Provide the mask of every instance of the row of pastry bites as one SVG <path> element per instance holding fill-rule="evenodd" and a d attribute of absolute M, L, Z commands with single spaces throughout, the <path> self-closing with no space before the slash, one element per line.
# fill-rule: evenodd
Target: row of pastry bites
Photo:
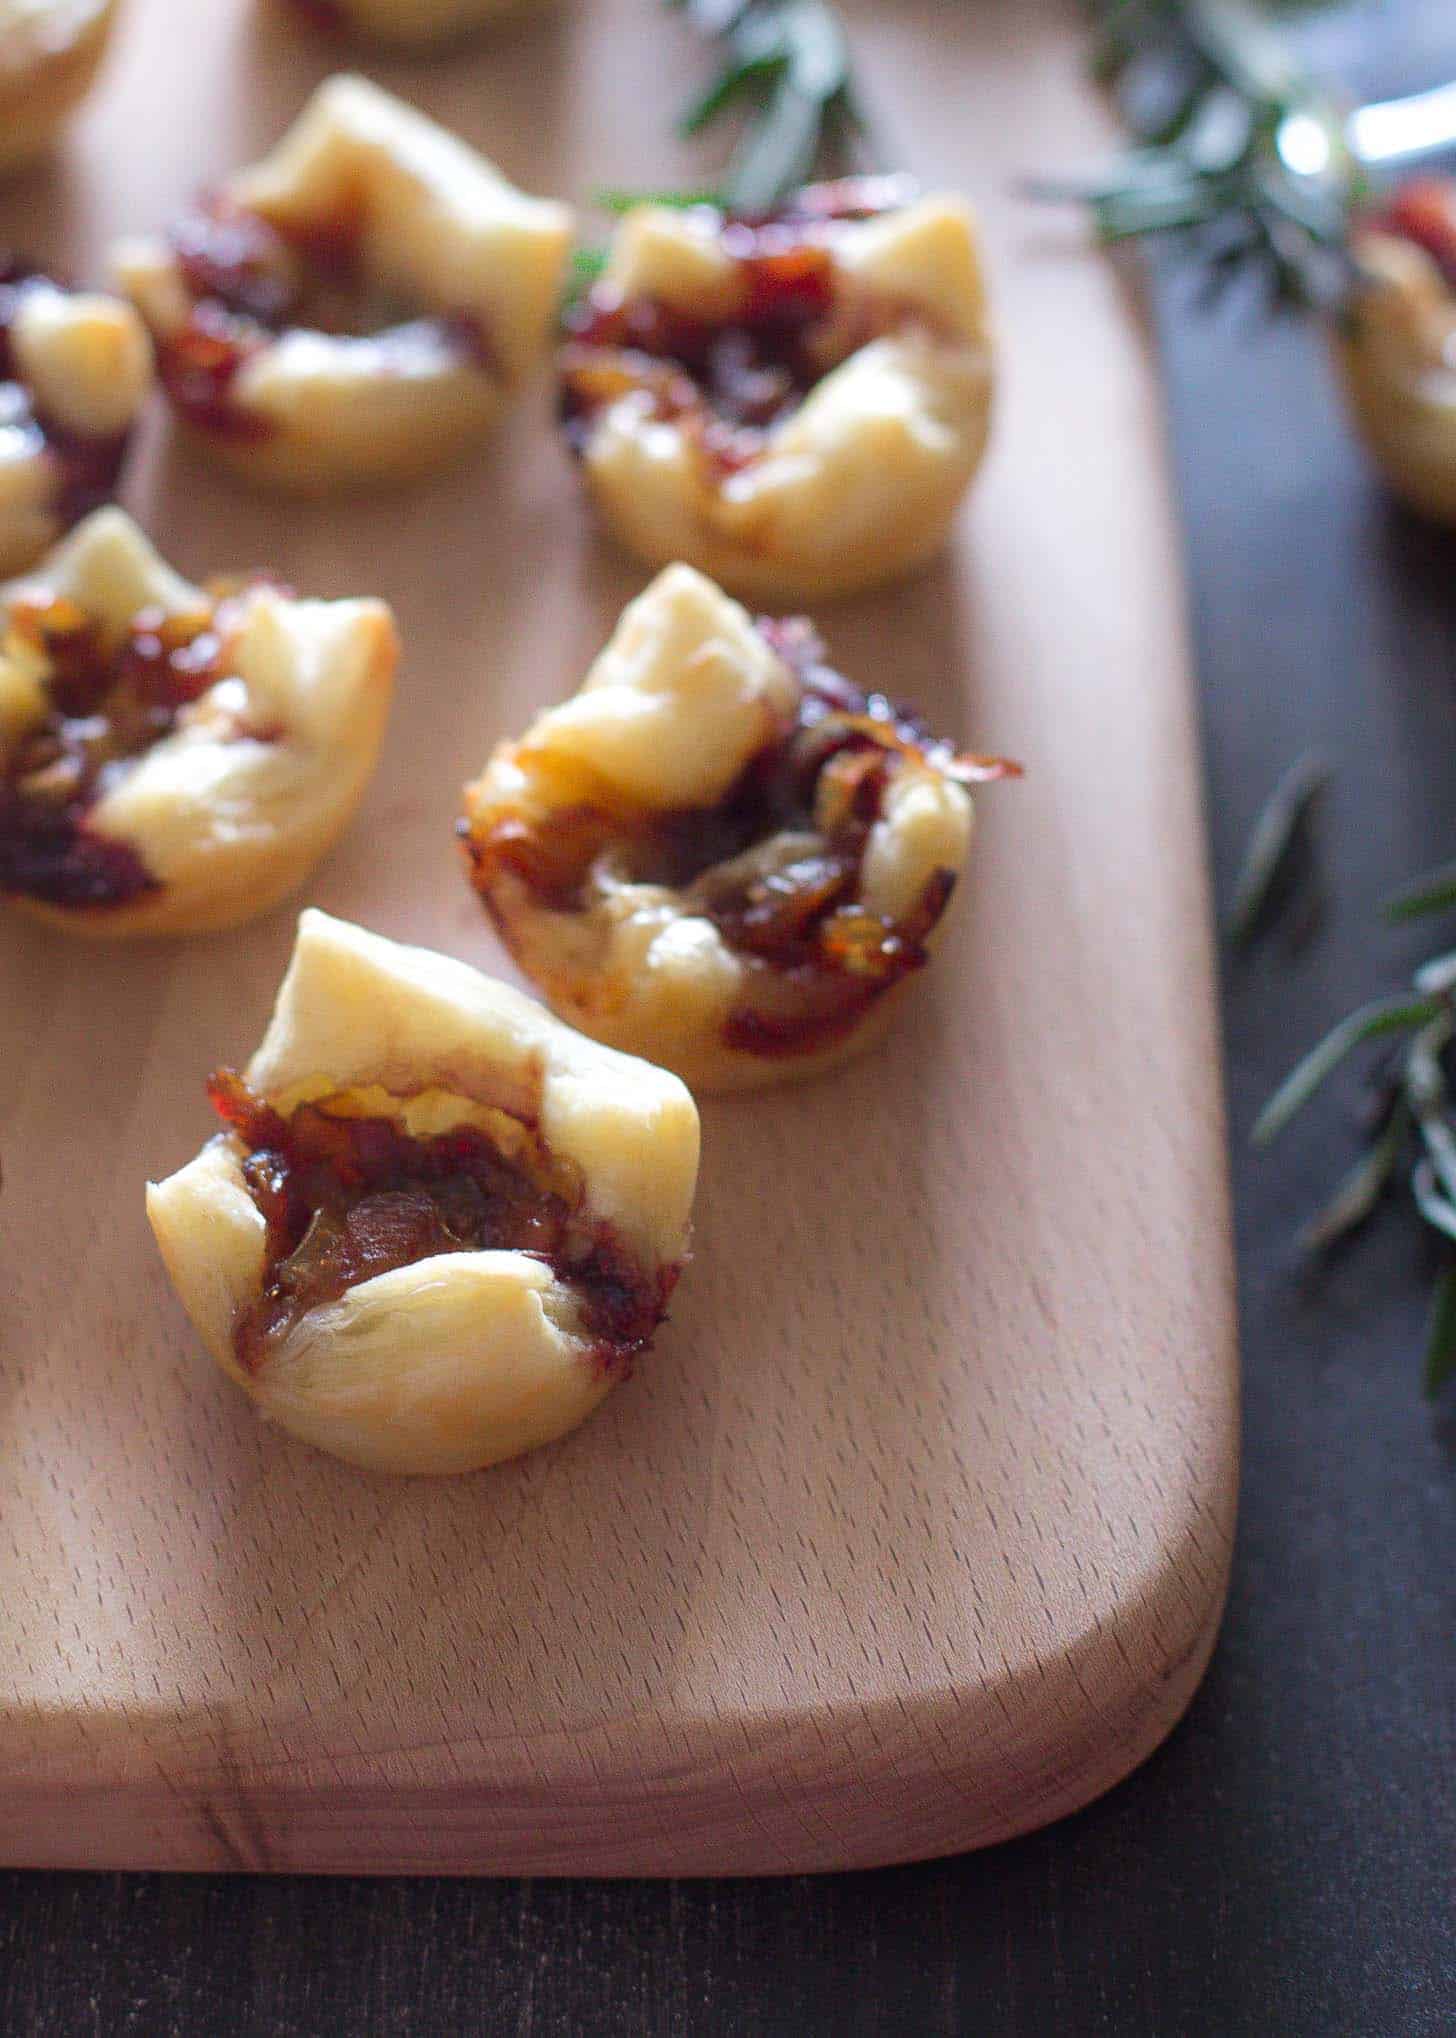
<path fill-rule="evenodd" d="M 645 206 L 627 216 L 604 276 L 572 314 L 561 374 L 567 433 L 606 515 L 650 558 L 704 562 L 723 582 L 765 593 L 830 592 L 899 570 L 938 541 L 981 448 L 989 379 L 981 279 L 967 214 L 951 201 L 908 198 L 896 180 L 857 180 L 808 190 L 771 221 Z M 263 909 L 299 882 L 349 817 L 377 754 L 395 658 L 392 627 L 381 605 L 300 603 L 276 586 L 234 590 L 225 602 L 179 580 L 116 512 L 92 521 L 6 601 L 0 657 L 0 891 L 63 923 L 106 934 L 205 931 Z M 546 344 L 571 228 L 566 208 L 519 193 L 457 138 L 359 78 L 326 82 L 279 148 L 154 243 L 128 243 L 118 266 L 154 337 L 162 382 L 180 416 L 216 455 L 262 483 L 313 488 L 404 475 L 443 458 L 482 431 Z M 131 308 L 15 270 L 0 278 L 0 369 L 9 418 L 0 432 L 0 570 L 13 571 L 109 492 L 150 373 L 148 341 Z M 487 810 L 499 769 L 472 798 L 471 837 L 475 881 L 528 969 L 559 984 L 548 954 L 574 922 L 557 899 L 526 901 Z M 609 998 L 561 994 L 574 1015 L 610 1027 Z M 695 610 L 682 577 L 667 577 L 657 600 Z M 642 882 L 615 891 L 613 913 L 647 896 Z M 656 941 L 649 981 L 685 934 Z M 720 988 L 743 973 L 718 961 Z M 730 744 L 719 768 L 744 764 Z M 615 792 L 598 806 L 620 819 Z"/>
<path fill-rule="evenodd" d="M 460 832 L 468 875 L 513 953 L 559 1016 L 462 966 L 307 913 L 270 1032 L 244 1074 L 221 1070 L 210 1087 L 226 1129 L 148 1200 L 169 1273 L 208 1348 L 271 1418 L 353 1461 L 398 1470 L 462 1470 L 547 1440 L 583 1417 L 653 1335 L 687 1249 L 698 1123 L 688 1090 L 754 1084 L 827 1067 L 874 1038 L 927 954 L 970 841 L 970 785 L 1003 767 L 956 754 L 906 710 L 834 672 L 808 624 L 757 621 L 685 558 L 756 594 L 831 593 L 901 572 L 938 543 L 982 448 L 990 382 L 979 267 L 965 210 L 872 182 L 810 190 L 770 222 L 644 207 L 626 219 L 604 276 L 575 311 L 562 360 L 563 418 L 593 495 L 619 536 L 665 569 L 628 611 L 578 694 L 498 749 L 468 793 Z M 100 510 L 4 599 L 0 657 L 0 892 L 57 924 L 107 934 L 204 931 L 258 912 L 303 878 L 358 803 L 382 737 L 397 647 L 382 603 L 301 601 L 269 581 L 205 590 L 177 577 L 119 510 Z M 545 346 L 571 226 L 564 208 L 520 194 L 455 138 L 361 80 L 329 82 L 278 150 L 158 242 L 124 248 L 118 267 L 154 341 L 162 386 L 193 435 L 248 478 L 289 489 L 398 478 L 439 462 L 482 432 Z M 7 348 L 52 468 L 71 442 L 29 350 L 48 286 L 15 278 Z M 138 356 L 124 307 L 104 311 Z"/>
<path fill-rule="evenodd" d="M 445 463 L 485 434 L 547 349 L 561 297 L 573 222 L 566 206 L 521 193 L 465 143 L 363 79 L 341 75 L 326 82 L 271 156 L 230 179 L 161 238 L 124 242 L 114 264 L 130 304 L 70 293 L 22 270 L 0 274 L 0 369 L 11 428 L 0 435 L 0 571 L 17 572 L 114 486 L 128 430 L 151 383 L 149 353 L 178 420 L 207 454 L 261 487 L 312 493 L 410 478 Z M 937 547 L 981 455 L 990 405 L 989 349 L 979 260 L 969 213 L 953 199 L 915 199 L 873 180 L 813 192 L 774 220 L 747 224 L 706 208 L 638 207 L 623 221 L 603 276 L 575 312 L 561 359 L 561 401 L 569 440 L 606 525 L 653 565 L 684 557 L 737 590 L 768 599 L 816 599 L 903 573 Z"/>

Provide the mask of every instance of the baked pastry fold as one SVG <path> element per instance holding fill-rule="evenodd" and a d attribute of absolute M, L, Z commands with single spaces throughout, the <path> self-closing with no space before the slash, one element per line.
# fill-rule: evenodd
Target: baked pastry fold
<path fill-rule="evenodd" d="M 413 478 L 448 461 L 488 431 L 544 351 L 555 315 L 571 231 L 568 208 L 521 192 L 462 140 L 363 78 L 341 74 L 326 81 L 269 157 L 236 175 L 162 240 L 127 240 L 114 252 L 115 271 L 156 340 L 161 380 L 178 416 L 231 468 L 260 485 L 304 494 Z"/>
<path fill-rule="evenodd" d="M 172 571 L 125 513 L 112 507 L 90 517 L 33 573 L 0 593 L 0 897 L 65 930 L 106 937 L 207 932 L 256 916 L 301 882 L 351 818 L 374 767 L 388 711 L 398 647 L 391 611 L 377 600 L 305 601 L 264 580 L 212 594 Z"/>
<path fill-rule="evenodd" d="M 732 221 L 711 207 L 637 206 L 620 222 L 603 276 L 573 314 L 559 361 L 562 419 L 589 493 L 606 526 L 625 547 L 657 566 L 683 559 L 747 598 L 794 602 L 850 593 L 904 575 L 939 549 L 985 448 L 992 398 L 991 342 L 979 240 L 970 210 L 955 196 L 909 197 L 902 179 L 869 179 L 807 189 L 781 216 L 757 222 Z"/>
<path fill-rule="evenodd" d="M 922 968 L 972 839 L 970 784 L 1014 770 L 1001 760 L 958 756 L 905 710 L 834 673 L 808 623 L 757 621 L 691 566 L 668 567 L 627 610 L 576 696 L 540 715 L 520 739 L 500 745 L 466 793 L 461 833 L 469 874 L 514 957 L 560 1015 L 598 1039 L 661 1062 L 699 1089 L 743 1087 L 813 1073 L 866 1046 L 881 1034 L 904 984 Z"/>
<path fill-rule="evenodd" d="M 214 1077 L 213 1096 L 230 1126 L 178 1172 L 148 1190 L 148 1214 L 178 1296 L 211 1354 L 268 1417 L 298 1437 L 360 1465 L 397 1472 L 469 1471 L 553 1439 L 582 1420 L 626 1373 L 657 1327 L 687 1253 L 698 1156 L 698 1117 L 686 1089 L 670 1074 L 582 1039 L 516 990 L 451 960 L 307 910 L 268 1031 L 243 1076 Z"/>

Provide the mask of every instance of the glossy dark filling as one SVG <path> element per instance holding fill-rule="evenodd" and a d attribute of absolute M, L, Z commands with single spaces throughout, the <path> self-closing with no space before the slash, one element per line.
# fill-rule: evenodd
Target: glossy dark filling
<path fill-rule="evenodd" d="M 235 1350 L 241 1367 L 255 1373 L 304 1316 L 368 1279 L 436 1255 L 495 1249 L 525 1252 L 548 1266 L 579 1297 L 582 1328 L 598 1366 L 624 1374 L 661 1322 L 678 1270 L 674 1267 L 646 1272 L 626 1252 L 610 1227 L 586 1216 L 580 1199 L 544 1187 L 526 1167 L 505 1157 L 485 1134 L 468 1126 L 437 1137 L 414 1139 L 395 1118 L 348 1116 L 328 1097 L 281 1116 L 230 1070 L 215 1073 L 208 1086 L 212 1105 L 249 1151 L 242 1164 L 243 1179 L 267 1226 L 262 1293 L 235 1325 Z"/>
<path fill-rule="evenodd" d="M 817 636 L 804 621 L 758 624 L 801 682 L 797 712 L 756 755 L 718 806 L 659 815 L 624 815 L 585 805 L 553 814 L 546 830 L 503 819 L 483 834 L 463 830 L 474 883 L 511 941 L 511 914 L 498 892 L 502 877 L 517 882 L 537 906 L 565 912 L 590 910 L 596 873 L 606 859 L 617 878 L 671 887 L 686 911 L 712 920 L 727 946 L 749 964 L 745 991 L 726 1019 L 723 1038 L 731 1049 L 770 1057 L 817 1052 L 850 1034 L 883 993 L 925 964 L 928 939 L 954 888 L 954 871 L 935 871 L 907 915 L 895 921 L 871 912 L 860 902 L 863 857 L 898 763 L 906 756 L 965 778 L 995 779 L 1017 770 L 1002 760 L 958 758 L 913 715 L 878 694 L 868 696 L 825 664 Z M 737 861 L 779 836 L 797 837 L 780 856 Z"/>
<path fill-rule="evenodd" d="M 1438 176 L 1423 176 L 1403 183 L 1380 209 L 1369 216 L 1368 224 L 1379 232 L 1413 242 L 1432 257 L 1450 290 L 1456 291 L 1456 181 Z"/>
<path fill-rule="evenodd" d="M 609 285 L 599 284 L 566 316 L 567 341 L 560 353 L 559 409 L 568 444 L 578 457 L 584 454 L 599 413 L 629 393 L 646 393 L 655 419 L 677 422 L 693 437 L 711 468 L 726 476 L 758 457 L 768 432 L 791 416 L 826 373 L 896 319 L 857 321 L 853 331 L 831 329 L 837 306 L 830 232 L 837 222 L 870 217 L 904 204 L 910 192 L 902 179 L 870 178 L 806 188 L 788 208 L 767 219 L 720 218 L 719 244 L 737 262 L 744 280 L 744 309 L 730 322 L 700 319 L 652 298 L 623 299 Z"/>
<path fill-rule="evenodd" d="M 173 404 L 192 424 L 219 435 L 247 439 L 268 435 L 270 422 L 235 399 L 235 384 L 247 363 L 288 331 L 305 329 L 337 336 L 371 337 L 377 343 L 379 367 L 386 372 L 393 361 L 404 371 L 426 351 L 494 374 L 490 341 L 478 322 L 464 314 L 420 317 L 405 299 L 378 287 L 366 276 L 362 262 L 362 220 L 344 214 L 327 226 L 281 228 L 252 213 L 216 200 L 186 216 L 171 232 L 173 252 L 192 303 L 185 325 L 159 343 L 159 374 Z"/>
<path fill-rule="evenodd" d="M 158 881 L 132 849 L 91 831 L 89 811 L 142 754 L 171 733 L 184 709 L 218 680 L 219 641 L 210 616 L 166 617 L 160 609 L 140 612 L 119 644 L 108 643 L 98 623 L 67 599 L 12 605 L 9 618 L 11 634 L 45 658 L 48 711 L 0 759 L 0 892 L 20 894 L 58 906 L 103 908 L 118 906 L 156 889 Z"/>
<path fill-rule="evenodd" d="M 56 473 L 56 492 L 51 509 L 65 529 L 114 496 L 129 434 L 97 435 L 73 432 L 38 408 L 15 363 L 10 330 L 27 288 L 44 285 L 47 279 L 34 269 L 0 257 L 0 386 L 0 423 L 24 431 L 51 463 Z"/>

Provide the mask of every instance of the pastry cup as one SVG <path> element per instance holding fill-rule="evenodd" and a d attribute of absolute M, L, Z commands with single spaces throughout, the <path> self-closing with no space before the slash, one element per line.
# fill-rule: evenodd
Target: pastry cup
<path fill-rule="evenodd" d="M 44 153 L 56 139 L 63 125 L 91 88 L 104 56 L 117 12 L 117 0 L 23 0 L 21 5 L 0 4 L 0 173 L 22 166 Z"/>
<path fill-rule="evenodd" d="M 958 758 L 880 695 L 867 696 L 828 669 L 807 624 L 760 624 L 692 567 L 668 567 L 626 611 L 577 695 L 541 715 L 518 742 L 502 744 L 467 793 L 461 830 L 470 875 L 513 955 L 562 1017 L 607 1044 L 643 1054 L 705 1090 L 754 1086 L 822 1071 L 879 1038 L 906 983 L 925 961 L 948 896 L 969 852 L 973 810 L 964 780 L 1005 775 L 1000 761 Z"/>
<path fill-rule="evenodd" d="M 27 569 L 81 517 L 114 492 L 134 422 L 152 386 L 152 355 L 145 330 L 129 304 L 102 295 L 70 291 L 19 264 L 0 269 L 0 578 Z"/>
<path fill-rule="evenodd" d="M 390 610 L 378 600 L 304 601 L 263 582 L 216 600 L 172 571 L 120 509 L 94 513 L 35 573 L 0 593 L 0 897 L 56 927 L 93 936 L 177 935 L 217 930 L 257 916 L 302 882 L 348 823 L 373 770 L 388 710 L 398 646 Z M 98 717 L 128 734 L 108 751 Z M 75 765 L 89 754 L 102 758 L 99 768 L 76 776 Z"/>
<path fill-rule="evenodd" d="M 167 241 L 128 241 L 115 252 L 115 273 L 153 331 L 163 385 L 178 415 L 219 460 L 260 486 L 304 494 L 411 479 L 446 463 L 485 435 L 545 349 L 556 311 L 571 231 L 567 207 L 521 193 L 464 142 L 362 78 L 342 74 L 325 82 L 269 158 L 235 176 Z"/>
<path fill-rule="evenodd" d="M 965 204 L 952 197 L 925 198 L 865 216 L 844 216 L 860 185 L 807 191 L 796 216 L 748 227 L 705 207 L 679 210 L 649 205 L 630 211 L 618 229 L 604 275 L 581 308 L 560 359 L 563 416 L 589 493 L 606 526 L 627 549 L 657 566 L 683 559 L 747 598 L 794 602 L 846 594 L 900 577 L 938 551 L 985 448 L 991 406 L 991 350 L 977 229 Z"/>
<path fill-rule="evenodd" d="M 294 1435 L 361 1466 L 402 1473 L 446 1473 L 472 1470 L 552 1440 L 585 1419 L 627 1369 L 659 1320 L 687 1251 L 698 1156 L 698 1118 L 689 1094 L 672 1075 L 584 1040 L 520 993 L 450 958 L 394 943 L 310 909 L 301 916 L 296 947 L 267 1033 L 246 1071 L 247 1087 L 286 1121 L 303 1107 L 388 1118 L 411 1139 L 486 1140 L 527 1196 L 569 1212 L 565 1230 L 547 1251 L 491 1246 L 492 1220 L 480 1227 L 484 1243 L 394 1264 L 288 1316 L 261 1345 L 248 1339 L 271 1280 L 268 1227 L 244 1172 L 249 1149 L 235 1131 L 218 1136 L 176 1174 L 147 1189 L 148 1214 L 174 1287 L 207 1349 L 266 1416 Z M 613 1334 L 603 1335 L 602 1266 L 611 1267 L 606 1309 Z"/>
<path fill-rule="evenodd" d="M 1345 323 L 1333 329 L 1332 348 L 1349 415 L 1358 435 L 1393 493 L 1416 510 L 1447 524 L 1456 524 L 1456 296 L 1432 255 L 1412 241 L 1376 230 L 1357 234 L 1352 248 L 1362 279 Z"/>
<path fill-rule="evenodd" d="M 541 0 L 279 0 L 285 10 L 300 15 L 327 31 L 344 33 L 387 48 L 415 50 L 449 45 L 498 20 L 540 9 Z"/>

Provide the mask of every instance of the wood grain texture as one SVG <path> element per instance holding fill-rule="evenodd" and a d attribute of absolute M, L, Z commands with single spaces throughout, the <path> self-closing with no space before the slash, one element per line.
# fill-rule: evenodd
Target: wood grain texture
<path fill-rule="evenodd" d="M 996 448 L 954 554 L 905 590 L 827 616 L 832 652 L 851 675 L 882 680 L 968 742 L 1025 756 L 1029 780 L 983 803 L 979 851 L 930 981 L 885 1054 L 799 1093 L 709 1105 L 696 1260 L 651 1360 L 587 1427 L 552 1450 L 479 1478 L 427 1485 L 366 1477 L 267 1432 L 196 1352 L 145 1234 L 139 1185 L 185 1158 L 206 1130 L 201 1075 L 255 1043 L 292 938 L 290 911 L 222 940 L 103 956 L 13 924 L 0 932 L 7 1473 L 0 1520 L 0 1854 L 17 1863 L 709 1874 L 855 1865 L 976 1846 L 1052 1819 L 1111 1785 L 1167 1733 L 1202 1673 L 1222 1602 L 1235 1491 L 1235 1369 L 1206 905 L 1180 592 L 1153 387 L 1141 336 L 1108 275 L 1003 197 L 1012 172 L 1049 147 L 1074 157 L 1100 139 L 1067 26 L 1050 5 L 986 12 L 913 3 L 854 12 L 866 66 L 911 166 L 984 201 L 1006 362 Z M 184 570 L 273 562 L 305 591 L 385 593 L 397 607 L 407 651 L 386 758 L 362 818 L 311 888 L 317 904 L 494 967 L 501 958 L 456 872 L 448 832 L 461 778 L 539 703 L 570 690 L 640 575 L 594 542 L 537 394 L 484 461 L 417 495 L 310 511 L 245 498 L 158 435 L 129 499 Z M 64 166 L 11 202 L 15 235 L 87 272 L 115 229 L 160 224 L 189 190 L 266 145 L 325 68 L 318 47 L 236 5 L 136 0 L 128 35 Z M 637 0 L 612 0 L 521 29 L 448 66 L 379 68 L 536 188 L 566 192 L 677 175 L 658 137 L 698 57 Z M 189 94 L 167 87 L 186 41 Z"/>

